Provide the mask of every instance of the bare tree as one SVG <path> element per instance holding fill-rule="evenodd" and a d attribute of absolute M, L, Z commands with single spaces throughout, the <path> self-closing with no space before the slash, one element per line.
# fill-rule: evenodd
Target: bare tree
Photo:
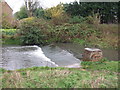
<path fill-rule="evenodd" d="M 30 17 L 34 15 L 34 13 L 33 13 L 36 9 L 40 7 L 39 1 L 37 0 L 24 0 L 27 11 L 28 16 Z"/>

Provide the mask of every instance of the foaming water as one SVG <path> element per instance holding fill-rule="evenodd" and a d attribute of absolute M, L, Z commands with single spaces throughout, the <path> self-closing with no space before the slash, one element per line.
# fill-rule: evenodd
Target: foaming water
<path fill-rule="evenodd" d="M 44 66 L 53 67 L 62 67 L 75 68 L 79 68 L 80 66 L 80 60 L 74 57 L 73 54 L 69 53 L 69 52 L 60 48 L 56 46 L 55 47 L 51 46 L 45 46 L 41 48 L 35 45 L 33 46 L 20 46 L 2 47 L 2 63 L 0 60 L 0 67 L 8 70 L 14 70 L 23 68 L 34 67 L 46 67 Z"/>
<path fill-rule="evenodd" d="M 54 63 L 56 62 L 52 62 L 49 58 L 47 58 L 41 48 L 35 45 L 31 47 L 36 47 L 38 49 L 31 53 L 30 54 L 35 56 L 39 58 L 43 58 L 42 59 L 55 65 L 55 66 L 59 66 L 56 64 Z"/>
<path fill-rule="evenodd" d="M 33 46 L 25 46 L 9 47 L 3 47 L 2 50 L 2 61 L 0 67 L 8 70 L 12 70 L 31 67 L 37 66 L 41 66 L 46 67 L 44 66 L 53 67 L 58 67 L 58 65 L 53 62 L 48 58 L 46 57 L 41 48 L 35 45 Z"/>

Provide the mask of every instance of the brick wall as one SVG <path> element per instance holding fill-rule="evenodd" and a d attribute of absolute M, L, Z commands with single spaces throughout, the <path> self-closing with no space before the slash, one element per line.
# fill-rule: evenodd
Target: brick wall
<path fill-rule="evenodd" d="M 0 2 L 0 7 L 2 7 L 2 10 L 0 12 L 0 17 L 2 17 L 2 21 L 4 19 L 8 21 L 8 23 L 11 23 L 12 24 L 14 19 L 13 18 L 13 14 L 12 13 L 13 11 L 9 5 L 5 2 Z"/>

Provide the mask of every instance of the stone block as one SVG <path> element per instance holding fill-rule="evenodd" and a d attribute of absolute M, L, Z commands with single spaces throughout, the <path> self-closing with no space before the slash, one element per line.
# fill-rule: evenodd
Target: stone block
<path fill-rule="evenodd" d="M 84 51 L 83 55 L 83 59 L 81 60 L 86 61 L 98 61 L 102 59 L 103 53 L 102 55 L 102 50 L 94 48 L 85 48 Z"/>

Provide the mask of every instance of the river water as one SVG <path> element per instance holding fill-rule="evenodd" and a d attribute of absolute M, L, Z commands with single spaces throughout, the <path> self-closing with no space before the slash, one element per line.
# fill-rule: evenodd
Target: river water
<path fill-rule="evenodd" d="M 80 59 L 82 58 L 82 54 L 84 50 L 85 47 L 83 47 L 77 44 L 65 43 L 66 44 L 60 43 L 58 44 L 51 45 L 40 47 L 35 45 L 33 46 L 6 46 L 2 47 L 2 61 L 0 61 L 0 67 L 9 70 L 14 70 L 24 68 L 32 67 L 36 66 L 40 67 L 41 66 L 46 67 L 44 66 L 53 67 L 62 67 L 75 68 L 79 68 L 80 66 Z M 118 60 L 118 52 L 116 50 L 108 49 L 102 49 L 104 57 L 108 58 L 110 60 Z"/>
<path fill-rule="evenodd" d="M 31 67 L 37 66 L 39 67 L 41 66 L 46 67 L 44 66 L 53 67 L 63 67 L 76 68 L 80 67 L 80 60 L 74 57 L 73 54 L 72 54 L 65 50 L 63 50 L 60 48 L 56 46 L 52 47 L 54 46 L 46 46 L 41 48 L 35 45 L 33 46 L 13 46 L 2 47 L 2 61 L 0 63 L 0 67 L 8 70 L 12 70 Z"/>
<path fill-rule="evenodd" d="M 77 58 L 81 59 L 82 56 L 81 56 L 84 51 L 84 48 L 86 48 L 85 46 L 82 46 L 78 44 L 70 43 L 64 43 L 66 44 L 62 43 L 57 43 L 59 44 L 54 44 L 65 50 L 69 51 L 71 53 Z M 118 61 L 119 60 L 118 55 L 119 57 L 118 52 L 118 51 L 114 49 L 110 48 L 105 48 L 107 49 L 99 48 L 101 49 L 103 53 L 103 57 L 107 58 L 109 60 L 114 61 Z M 87 49 L 88 48 L 90 47 L 87 47 Z M 94 48 L 96 47 L 91 47 Z"/>

